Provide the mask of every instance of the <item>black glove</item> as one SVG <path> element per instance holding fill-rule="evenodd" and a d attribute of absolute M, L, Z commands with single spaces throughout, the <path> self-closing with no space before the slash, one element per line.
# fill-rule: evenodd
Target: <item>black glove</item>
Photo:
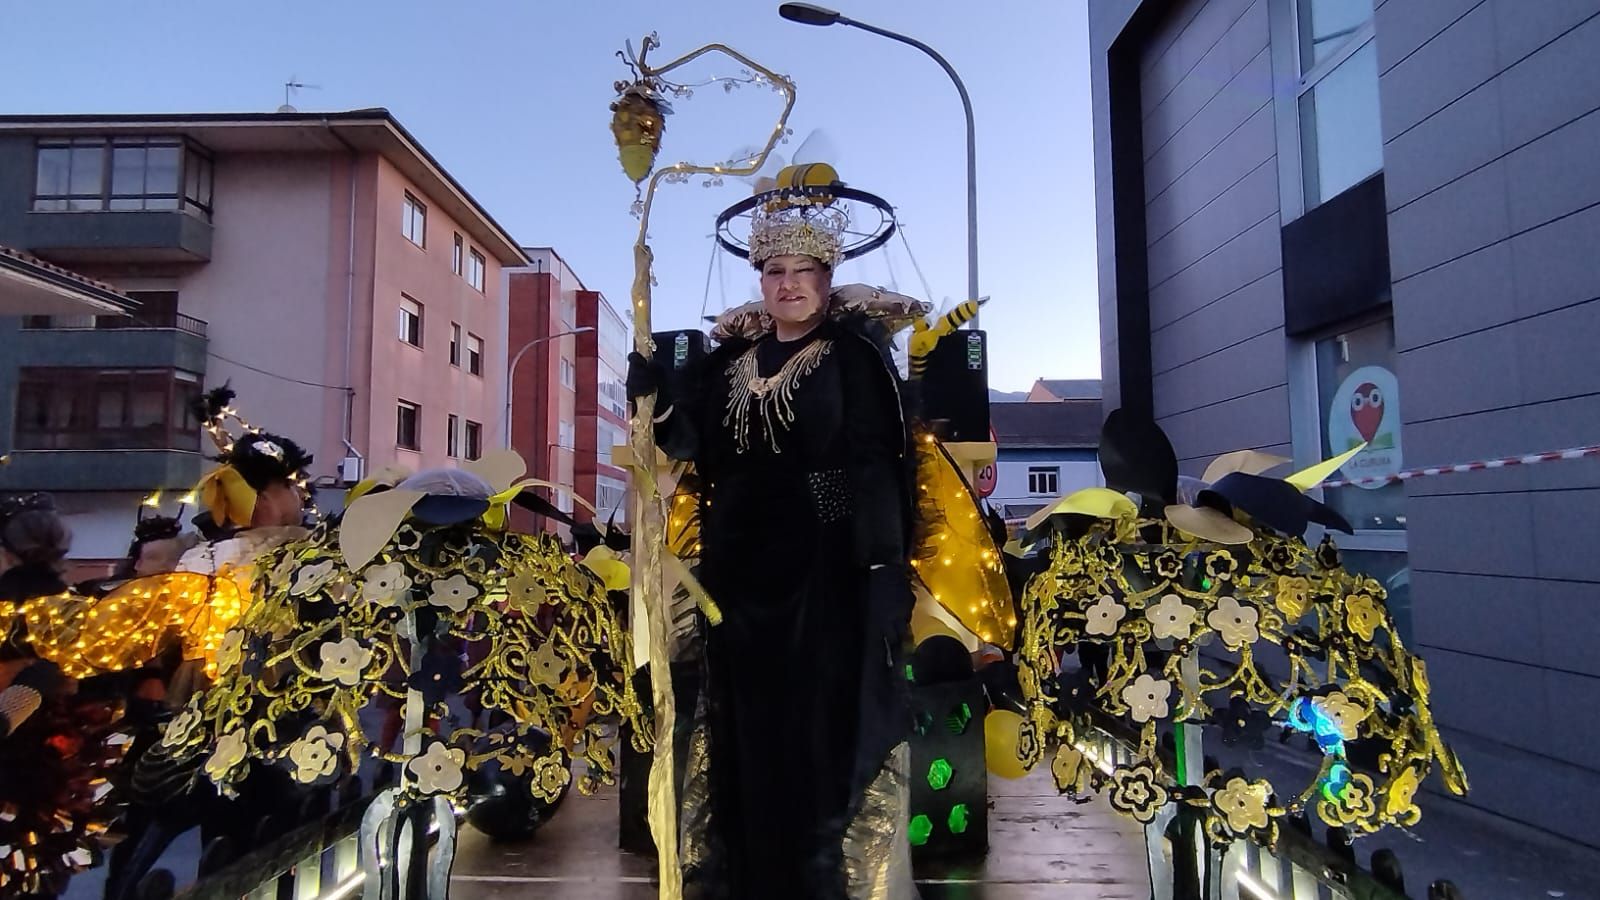
<path fill-rule="evenodd" d="M 909 570 L 903 565 L 881 565 L 869 569 L 867 593 L 867 629 L 869 638 L 878 637 L 886 644 L 891 664 L 898 664 L 903 646 L 909 632 L 909 622 L 915 601 L 911 587 Z"/>
<path fill-rule="evenodd" d="M 42 660 L 37 660 L 23 668 L 13 679 L 13 685 L 32 688 L 43 697 L 53 697 L 65 689 L 65 679 L 60 670 L 55 664 Z"/>
<path fill-rule="evenodd" d="M 625 384 L 627 397 L 631 404 L 639 398 L 656 394 L 660 387 L 660 377 L 655 367 L 638 352 L 634 351 L 628 354 L 628 367 Z"/>

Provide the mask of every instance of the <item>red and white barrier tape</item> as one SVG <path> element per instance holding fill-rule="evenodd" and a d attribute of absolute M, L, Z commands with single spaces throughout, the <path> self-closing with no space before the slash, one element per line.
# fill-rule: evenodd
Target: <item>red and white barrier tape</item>
<path fill-rule="evenodd" d="M 1535 464 L 1561 460 L 1571 460 L 1600 456 L 1600 444 L 1576 448 L 1473 462 L 1451 466 L 1419 468 L 1390 475 L 1322 482 L 1321 488 L 1332 488 L 1397 483 L 1435 475 L 1460 473 Z"/>

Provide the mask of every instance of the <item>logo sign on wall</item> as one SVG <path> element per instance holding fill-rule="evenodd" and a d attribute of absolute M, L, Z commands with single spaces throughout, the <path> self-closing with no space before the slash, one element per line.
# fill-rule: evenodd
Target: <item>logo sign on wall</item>
<path fill-rule="evenodd" d="M 1340 472 L 1349 479 L 1394 475 L 1401 471 L 1403 459 L 1401 441 L 1399 391 L 1396 376 L 1384 367 L 1368 366 L 1355 370 L 1346 378 L 1332 397 L 1328 411 L 1327 432 L 1330 448 L 1336 455 L 1365 442 L 1369 446 L 1343 466 Z M 1384 487 L 1382 483 L 1358 485 L 1369 490 Z"/>

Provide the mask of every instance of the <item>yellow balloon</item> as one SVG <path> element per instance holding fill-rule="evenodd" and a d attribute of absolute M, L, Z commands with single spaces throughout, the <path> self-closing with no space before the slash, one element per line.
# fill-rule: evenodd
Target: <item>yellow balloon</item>
<path fill-rule="evenodd" d="M 1020 729 L 1024 721 L 1022 716 L 1010 710 L 997 709 L 988 713 L 984 722 L 987 767 L 990 772 L 1003 778 L 1019 779 L 1027 775 L 1028 769 L 1022 762 L 1018 749 Z"/>

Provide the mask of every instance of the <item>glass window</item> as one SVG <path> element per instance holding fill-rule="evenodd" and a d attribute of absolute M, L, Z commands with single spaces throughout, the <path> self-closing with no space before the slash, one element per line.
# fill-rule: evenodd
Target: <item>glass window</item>
<path fill-rule="evenodd" d="M 1029 493 L 1037 495 L 1055 495 L 1059 493 L 1059 467 L 1028 467 Z"/>
<path fill-rule="evenodd" d="M 407 192 L 404 196 L 402 223 L 402 229 L 404 236 L 418 247 L 425 247 L 426 217 L 427 211 L 425 206 L 416 198 Z"/>
<path fill-rule="evenodd" d="M 481 376 L 483 371 L 483 339 L 474 335 L 469 335 L 467 342 L 467 367 L 470 374 Z"/>
<path fill-rule="evenodd" d="M 452 260 L 452 273 L 459 276 L 463 274 L 463 239 L 461 233 L 454 233 L 453 237 Z"/>
<path fill-rule="evenodd" d="M 460 358 L 462 330 L 460 325 L 456 323 L 452 323 L 451 330 L 451 337 L 449 351 L 449 361 L 452 366 L 460 366 Z"/>
<path fill-rule="evenodd" d="M 418 347 L 422 347 L 422 324 L 423 306 L 409 297 L 402 296 L 399 313 L 399 338 L 404 342 Z"/>
<path fill-rule="evenodd" d="M 1301 67 L 1303 71 L 1309 71 L 1336 52 L 1341 46 L 1356 37 L 1366 23 L 1372 19 L 1374 11 L 1373 0 L 1300 0 L 1298 7 L 1298 22 L 1300 42 Z"/>
<path fill-rule="evenodd" d="M 1375 43 L 1370 41 L 1319 80 L 1299 98 L 1303 172 L 1306 208 L 1311 208 L 1355 185 L 1382 168 L 1382 142 L 1379 103 L 1379 84 Z"/>
<path fill-rule="evenodd" d="M 211 163 L 208 156 L 179 137 L 141 137 L 46 139 L 37 144 L 34 211 L 120 211 L 192 209 L 208 217 L 211 211 Z"/>
<path fill-rule="evenodd" d="M 1364 443 L 1368 446 L 1341 469 L 1338 477 L 1346 479 L 1380 478 L 1397 474 L 1403 469 L 1400 396 L 1397 380 L 1392 319 L 1342 332 L 1317 342 L 1315 351 L 1323 458 L 1338 455 Z M 1401 483 L 1374 483 L 1327 490 L 1326 502 L 1342 514 L 1358 532 L 1405 529 L 1404 487 Z"/>
<path fill-rule="evenodd" d="M 482 457 L 482 424 L 468 420 L 465 425 L 466 459 L 475 460 Z"/>
<path fill-rule="evenodd" d="M 191 374 L 159 369 L 23 368 L 19 370 L 15 425 L 16 441 L 18 449 L 61 450 L 158 449 L 199 450 L 199 428 L 186 410 L 198 393 L 198 380 Z"/>
<path fill-rule="evenodd" d="M 575 367 L 570 359 L 563 357 L 560 361 L 559 371 L 561 384 L 565 387 L 571 389 L 575 387 Z"/>
<path fill-rule="evenodd" d="M 457 458 L 459 454 L 458 442 L 459 438 L 459 416 L 450 413 L 447 418 L 448 431 L 447 438 L 447 456 L 451 458 Z"/>
<path fill-rule="evenodd" d="M 472 287 L 481 292 L 484 291 L 484 283 L 486 263 L 485 257 L 474 248 L 470 253 L 468 272 L 468 280 Z"/>
<path fill-rule="evenodd" d="M 419 449 L 418 437 L 419 433 L 420 407 L 416 404 L 401 400 L 397 406 L 397 446 L 404 449 L 415 450 Z"/>

